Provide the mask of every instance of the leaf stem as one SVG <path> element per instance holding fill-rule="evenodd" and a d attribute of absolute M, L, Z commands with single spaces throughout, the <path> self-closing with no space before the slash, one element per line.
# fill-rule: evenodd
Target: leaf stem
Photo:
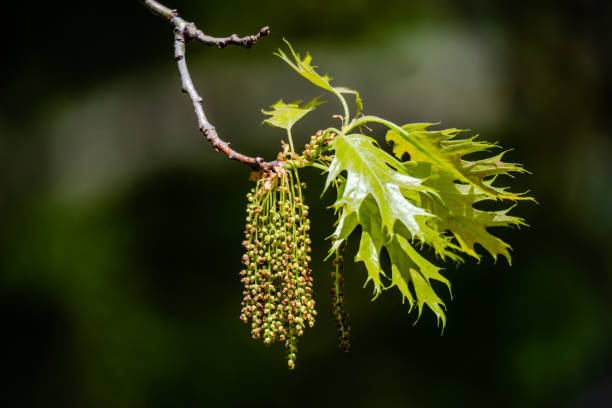
<path fill-rule="evenodd" d="M 292 138 L 291 129 L 292 128 L 288 127 L 287 130 L 289 145 L 292 153 L 296 153 L 295 152 L 294 146 Z"/>
<path fill-rule="evenodd" d="M 326 172 L 330 169 L 328 167 L 323 165 L 319 163 L 313 162 L 309 162 L 305 165 L 307 166 L 314 167 L 324 171 Z"/>
<path fill-rule="evenodd" d="M 333 92 L 340 100 L 343 107 L 344 113 L 343 123 L 343 127 L 348 125 L 348 123 L 350 115 L 348 105 L 345 99 L 342 95 L 342 94 L 334 90 Z"/>

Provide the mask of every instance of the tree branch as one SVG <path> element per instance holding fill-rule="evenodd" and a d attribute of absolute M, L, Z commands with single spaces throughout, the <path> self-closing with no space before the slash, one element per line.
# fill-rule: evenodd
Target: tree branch
<path fill-rule="evenodd" d="M 220 139 L 214 126 L 207 119 L 203 107 L 203 101 L 196 90 L 187 67 L 185 55 L 185 45 L 187 41 L 195 39 L 209 46 L 215 46 L 219 48 L 223 48 L 228 45 L 237 45 L 248 49 L 262 37 L 269 34 L 269 27 L 263 27 L 258 34 L 240 38 L 236 34 L 223 38 L 217 38 L 206 35 L 193 23 L 187 22 L 181 18 L 176 10 L 172 10 L 155 0 L 138 0 L 145 6 L 153 12 L 169 21 L 174 27 L 174 56 L 177 61 L 181 82 L 182 89 L 191 99 L 198 122 L 199 128 L 206 138 L 213 146 L 217 152 L 222 151 L 231 159 L 239 161 L 249 165 L 256 170 L 260 169 L 267 172 L 276 171 L 275 167 L 279 164 L 277 160 L 270 162 L 266 162 L 260 157 L 250 157 L 235 151 L 229 147 L 229 143 Z"/>

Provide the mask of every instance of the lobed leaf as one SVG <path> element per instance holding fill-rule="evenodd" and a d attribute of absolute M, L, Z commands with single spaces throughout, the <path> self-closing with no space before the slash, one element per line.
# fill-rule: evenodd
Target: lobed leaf
<path fill-rule="evenodd" d="M 289 42 L 284 39 L 285 43 L 288 45 L 293 60 L 282 50 L 280 49 L 274 54 L 281 58 L 297 72 L 312 83 L 317 86 L 334 93 L 334 88 L 329 84 L 331 78 L 326 75 L 322 76 L 318 74 L 315 70 L 316 67 L 311 65 L 312 57 L 307 53 L 303 60 L 294 50 Z"/>
<path fill-rule="evenodd" d="M 368 275 L 367 283 L 371 281 L 374 286 L 374 299 L 384 290 L 395 286 L 400 290 L 403 299 L 407 299 L 412 307 L 417 304 L 420 316 L 423 306 L 427 305 L 445 325 L 444 305 L 431 286 L 430 278 L 450 284 L 440 273 L 439 269 L 417 253 L 409 241 L 416 239 L 437 244 L 446 251 L 449 243 L 447 238 L 430 227 L 426 222 L 434 216 L 414 203 L 434 191 L 422 184 L 422 180 L 408 175 L 402 163 L 378 147 L 373 139 L 360 134 L 338 136 L 334 141 L 335 156 L 329 168 L 326 188 L 345 171 L 346 180 L 338 191 L 338 198 L 335 205 L 340 214 L 334 237 L 335 241 L 332 251 L 352 233 L 357 226 L 361 226 L 361 241 L 355 260 L 365 264 Z M 386 276 L 380 265 L 380 253 L 385 247 L 391 259 L 391 286 L 385 287 L 381 278 Z"/>
<path fill-rule="evenodd" d="M 418 198 L 417 193 L 428 189 L 421 185 L 421 180 L 417 179 L 399 171 L 402 167 L 401 163 L 378 147 L 372 138 L 359 134 L 337 136 L 332 145 L 336 153 L 330 166 L 325 189 L 339 176 L 341 172 L 346 171 L 347 175 L 343 193 L 335 205 L 342 206 L 345 213 L 357 212 L 361 204 L 368 195 L 372 196 L 380 209 L 382 226 L 388 231 L 392 231 L 396 221 L 403 223 L 415 237 L 422 237 L 421 228 L 415 217 L 420 216 L 432 216 L 428 212 L 410 202 L 407 198 Z"/>
<path fill-rule="evenodd" d="M 504 152 L 489 158 L 473 161 L 462 159 L 468 154 L 488 151 L 492 148 L 498 147 L 497 144 L 478 141 L 474 137 L 466 139 L 453 139 L 462 131 L 458 129 L 450 129 L 433 131 L 427 130 L 433 124 L 425 123 L 417 123 L 403 126 L 395 130 L 388 130 L 386 137 L 387 141 L 394 143 L 393 153 L 401 159 L 404 154 L 408 154 L 411 161 L 432 163 L 440 168 L 450 171 L 456 179 L 472 185 L 480 191 L 495 199 L 528 200 L 533 199 L 522 194 L 512 193 L 503 188 L 494 187 L 491 183 L 487 183 L 485 179 L 492 176 L 527 172 L 520 164 L 501 162 Z"/>
<path fill-rule="evenodd" d="M 331 78 L 326 75 L 321 75 L 315 71 L 316 66 L 311 65 L 312 57 L 307 53 L 303 60 L 300 55 L 296 53 L 290 43 L 284 39 L 285 42 L 289 48 L 291 56 L 290 58 L 282 49 L 278 49 L 276 55 L 278 56 L 302 76 L 308 80 L 313 84 L 335 94 L 341 101 L 344 107 L 346 106 L 346 102 L 342 94 L 351 94 L 355 95 L 356 112 L 355 117 L 358 117 L 363 110 L 363 103 L 359 93 L 355 90 L 343 87 L 334 87 L 330 84 Z M 350 118 L 344 118 L 347 120 Z"/>
<path fill-rule="evenodd" d="M 452 172 L 444 169 L 438 169 L 429 163 L 418 163 L 408 162 L 408 171 L 423 178 L 423 184 L 432 188 L 437 192 L 436 196 L 426 195 L 421 195 L 421 206 L 437 216 L 426 221 L 435 230 L 442 233 L 448 231 L 452 234 L 459 244 L 458 250 L 480 260 L 480 256 L 475 250 L 474 246 L 478 243 L 496 260 L 498 255 L 503 255 L 511 264 L 511 258 L 509 252 L 511 246 L 490 233 L 487 228 L 491 227 L 518 226 L 526 225 L 523 219 L 506 214 L 512 207 L 503 210 L 493 211 L 487 211 L 474 208 L 474 204 L 483 201 L 491 200 L 490 196 L 478 190 L 472 185 L 456 183 Z M 484 182 L 490 185 L 490 180 Z"/>
<path fill-rule="evenodd" d="M 350 220 L 345 223 L 346 228 L 338 228 L 335 235 L 337 243 L 347 239 L 357 225 L 361 226 L 361 239 L 358 252 L 355 257 L 355 261 L 364 263 L 368 274 L 366 284 L 372 280 L 374 287 L 374 300 L 384 290 L 396 287 L 400 291 L 403 300 L 408 300 L 410 307 L 409 312 L 416 304 L 420 316 L 424 305 L 428 306 L 442 323 L 443 329 L 446 322 L 444 304 L 431 285 L 431 280 L 436 280 L 444 283 L 450 288 L 450 282 L 439 273 L 440 269 L 418 254 L 407 238 L 401 232 L 395 231 L 391 234 L 386 233 L 382 228 L 382 223 L 379 208 L 372 196 L 368 196 L 361 204 L 358 215 L 352 214 L 348 215 L 342 207 L 341 220 Z M 380 258 L 383 247 L 387 250 L 391 264 L 391 282 L 389 286 L 385 286 L 382 279 L 387 277 L 380 264 Z"/>
<path fill-rule="evenodd" d="M 457 251 L 481 259 L 475 248 L 478 243 L 496 259 L 498 255 L 505 256 L 510 263 L 509 245 L 489 232 L 488 227 L 526 225 L 522 219 L 507 215 L 509 210 L 487 211 L 474 208 L 474 204 L 485 200 L 504 199 L 517 196 L 499 187 L 493 187 L 491 177 L 515 171 L 523 171 L 521 166 L 502 162 L 499 155 L 469 162 L 461 157 L 470 153 L 486 151 L 497 145 L 469 140 L 447 140 L 456 134 L 456 129 L 414 135 L 415 129 L 425 130 L 429 123 L 406 126 L 420 145 L 418 150 L 397 132 L 388 132 L 387 139 L 393 143 L 395 158 L 382 150 L 373 139 L 360 134 L 338 135 L 332 145 L 335 155 L 329 167 L 325 189 L 342 174 L 346 174 L 346 180 L 338 190 L 338 197 L 334 205 L 340 214 L 334 237 L 335 241 L 332 250 L 338 247 L 357 227 L 361 227 L 361 239 L 355 260 L 364 263 L 368 276 L 365 284 L 372 281 L 375 299 L 385 288 L 398 287 L 403 299 L 408 301 L 411 309 L 416 306 L 420 317 L 424 304 L 432 310 L 444 327 L 446 320 L 443 302 L 431 285 L 432 280 L 443 282 L 450 288 L 450 283 L 440 272 L 439 268 L 421 256 L 413 246 L 415 242 L 431 246 L 439 257 L 460 261 Z M 391 261 L 390 286 L 385 287 L 383 281 L 387 277 L 380 264 L 380 253 L 385 248 Z M 459 170 L 472 180 L 470 184 L 457 182 Z M 408 162 L 398 161 L 407 153 L 411 155 Z M 431 160 L 430 155 L 437 159 L 438 163 Z M 448 168 L 459 163 L 460 167 Z"/>
<path fill-rule="evenodd" d="M 393 238 L 390 244 L 386 245 L 392 265 L 392 284 L 398 287 L 404 299 L 408 299 L 411 309 L 416 302 L 419 318 L 425 303 L 433 311 L 439 321 L 442 320 L 442 327 L 445 328 L 446 320 L 444 309 L 445 305 L 435 292 L 431 284 L 431 280 L 437 280 L 447 285 L 450 291 L 450 282 L 438 272 L 441 270 L 421 256 L 410 244 L 405 238 L 397 233 Z M 414 299 L 408 285 L 412 283 L 414 290 Z"/>
<path fill-rule="evenodd" d="M 262 109 L 262 113 L 271 116 L 262 122 L 273 126 L 285 129 L 290 131 L 294 124 L 307 114 L 323 103 L 323 101 L 319 101 L 318 96 L 300 108 L 299 103 L 302 101 L 297 101 L 287 104 L 280 100 L 273 105 L 271 105 L 272 110 L 266 111 Z"/>

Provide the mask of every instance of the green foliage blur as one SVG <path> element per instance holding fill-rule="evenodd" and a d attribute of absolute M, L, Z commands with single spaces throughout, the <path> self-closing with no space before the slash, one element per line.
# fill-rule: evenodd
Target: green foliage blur
<path fill-rule="evenodd" d="M 378 1 L 214 2 L 175 0 L 167 3 L 210 35 L 249 34 L 268 24 L 273 33 L 248 51 L 232 47 L 221 51 L 190 43 L 186 55 L 208 116 L 223 137 L 241 152 L 273 159 L 284 133 L 261 124 L 261 110 L 280 100 L 310 100 L 319 93 L 273 54 L 286 36 L 298 50 L 312 52 L 320 72 L 330 74 L 335 83 L 359 90 L 367 112 L 399 122 L 442 122 L 442 126 L 468 129 L 513 150 L 505 158 L 525 165 L 533 174 L 506 181 L 516 191 L 529 190 L 540 204 L 521 203 L 511 214 L 525 218 L 530 228 L 499 230 L 500 237 L 513 246 L 513 265 L 487 257 L 442 271 L 453 283 L 453 299 L 446 298 L 448 323 L 442 337 L 433 314 L 426 310 L 417 324 L 392 290 L 370 303 L 372 286 L 361 289 L 367 275 L 364 267 L 347 262 L 345 299 L 352 329 L 352 352 L 338 351 L 329 298 L 331 263 L 324 263 L 333 221 L 330 195 L 320 196 L 324 182 L 316 170 L 305 171 L 307 202 L 311 206 L 315 292 L 319 313 L 317 324 L 300 339 L 296 371 L 288 373 L 282 350 L 250 339 L 249 329 L 238 320 L 242 287 L 239 278 L 245 195 L 251 186 L 248 168 L 213 151 L 198 131 L 190 103 L 180 89 L 172 54 L 171 27 L 135 2 L 23 2 L 7 5 L 5 24 L 0 100 L 0 303 L 3 349 L 0 407 L 191 407 L 195 406 L 338 407 L 612 407 L 612 141 L 610 137 L 612 90 L 612 4 L 601 2 Z M 342 111 L 332 98 L 293 128 L 295 144 L 302 146 L 317 129 L 338 125 L 331 115 Z M 353 259 L 356 245 L 347 247 L 346 260 Z"/>

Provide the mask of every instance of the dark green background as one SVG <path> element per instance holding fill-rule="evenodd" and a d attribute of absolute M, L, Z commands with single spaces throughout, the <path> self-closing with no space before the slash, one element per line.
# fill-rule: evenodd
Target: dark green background
<path fill-rule="evenodd" d="M 238 276 L 248 169 L 215 153 L 198 133 L 190 104 L 180 90 L 171 47 L 171 27 L 135 2 L 16 2 L 4 10 L 0 114 L 0 313 L 3 343 L 0 406 L 13 407 L 351 406 L 356 407 L 612 407 L 612 240 L 612 143 L 610 137 L 612 7 L 609 2 L 372 1 L 230 2 L 172 1 L 184 16 L 212 35 L 249 34 L 268 24 L 273 34 L 248 51 L 236 48 L 218 50 L 191 43 L 187 56 L 208 115 L 223 137 L 245 153 L 273 158 L 283 132 L 260 125 L 260 109 L 280 100 L 306 99 L 320 94 L 272 54 L 286 36 L 302 52 L 309 50 L 323 73 L 329 73 L 337 84 L 361 90 L 367 111 L 401 123 L 429 121 L 471 130 L 514 150 L 506 156 L 534 172 L 511 181 L 514 191 L 530 190 L 540 204 L 521 203 L 512 213 L 525 218 L 531 228 L 497 231 L 515 250 L 511 269 L 503 259 L 494 264 L 489 256 L 444 270 L 453 284 L 453 300 L 448 299 L 448 325 L 442 337 L 428 309 L 416 325 L 394 289 L 370 303 L 371 286 L 361 290 L 366 274 L 361 265 L 346 265 L 346 306 L 351 315 L 353 348 L 349 355 L 338 351 L 328 298 L 330 264 L 318 261 L 325 255 L 333 220 L 327 208 L 332 196 L 319 197 L 322 185 L 316 171 L 305 171 L 312 217 L 315 289 L 319 312 L 318 323 L 301 338 L 296 370 L 288 373 L 280 345 L 268 348 L 249 338 L 249 330 L 238 319 L 242 291 Z M 315 130 L 337 123 L 329 117 L 340 109 L 332 100 L 294 129 L 297 144 L 302 145 Z"/>

